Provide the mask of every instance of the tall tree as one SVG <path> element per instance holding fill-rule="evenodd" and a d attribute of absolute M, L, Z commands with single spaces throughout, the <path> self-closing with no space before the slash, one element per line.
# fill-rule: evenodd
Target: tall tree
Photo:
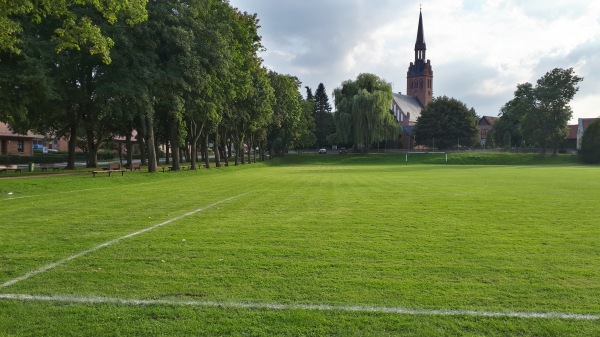
<path fill-rule="evenodd" d="M 335 132 L 335 128 L 333 120 L 332 108 L 324 86 L 321 82 L 318 86 L 314 96 L 314 118 L 316 142 L 318 148 L 324 147 L 330 145 L 327 139 L 327 137 Z"/>
<path fill-rule="evenodd" d="M 314 96 L 312 92 L 312 89 L 310 87 L 306 86 L 305 85 L 306 93 L 306 100 L 312 101 L 314 100 Z"/>
<path fill-rule="evenodd" d="M 268 147 L 272 155 L 279 154 L 285 154 L 288 150 L 293 141 L 299 138 L 301 133 L 300 129 L 302 117 L 301 96 L 299 92 L 300 83 L 297 78 L 289 75 L 283 75 L 269 70 L 269 78 L 271 86 L 274 91 L 275 98 L 273 106 L 273 115 L 272 120 L 269 126 L 268 137 Z"/>
<path fill-rule="evenodd" d="M 542 143 L 547 143 L 552 149 L 555 156 L 560 145 L 566 138 L 568 134 L 568 122 L 572 116 L 572 110 L 569 105 L 570 102 L 579 89 L 577 84 L 584 79 L 574 74 L 573 68 L 565 69 L 555 68 L 538 80 L 535 90 L 535 95 L 537 102 L 535 109 L 543 119 L 541 127 L 545 132 L 543 138 L 537 139 Z M 530 119 L 526 118 L 524 122 L 524 128 L 528 130 Z M 541 150 L 545 153 L 545 145 Z M 533 125 L 538 123 L 534 120 Z"/>
<path fill-rule="evenodd" d="M 372 143 L 384 140 L 389 133 L 389 128 L 400 128 L 389 109 L 392 99 L 392 93 L 391 84 L 372 74 L 359 74 L 355 82 L 350 80 L 343 82 L 341 87 L 334 89 L 335 104 L 338 109 L 334 115 L 336 130 L 334 138 L 339 142 L 346 143 L 363 144 L 363 152 L 368 152 L 369 148 Z"/>
<path fill-rule="evenodd" d="M 578 90 L 578 85 L 583 79 L 575 74 L 572 68 L 566 69 L 554 68 L 538 80 L 535 87 L 528 83 L 520 84 L 515 92 L 515 98 L 507 103 L 503 108 L 502 113 L 508 115 L 508 121 L 513 120 L 515 125 L 520 122 L 522 135 L 525 141 L 538 146 L 544 155 L 548 147 L 552 148 L 553 154 L 557 154 L 560 145 L 568 134 L 568 122 L 572 116 L 572 110 L 569 104 Z M 518 132 L 514 130 L 508 130 L 513 135 Z"/>
<path fill-rule="evenodd" d="M 459 144 L 462 146 L 473 146 L 477 141 L 477 117 L 475 111 L 469 108 L 462 102 L 456 99 L 444 96 L 433 99 L 422 111 L 413 130 L 417 144 L 430 146 L 442 149 L 446 149 Z"/>
<path fill-rule="evenodd" d="M 514 98 L 503 106 L 500 111 L 500 116 L 494 123 L 494 133 L 496 136 L 496 142 L 503 143 L 504 141 L 503 137 L 508 132 L 510 135 L 510 140 L 511 144 L 521 144 L 523 137 L 522 124 L 526 114 L 534 105 L 533 86 L 529 83 L 518 84 L 516 90 L 514 93 Z"/>

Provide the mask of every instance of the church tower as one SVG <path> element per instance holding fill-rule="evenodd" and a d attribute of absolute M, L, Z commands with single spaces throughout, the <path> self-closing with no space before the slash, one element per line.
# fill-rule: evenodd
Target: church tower
<path fill-rule="evenodd" d="M 420 11 L 417 36 L 415 46 L 415 61 L 410 63 L 407 74 L 407 92 L 408 96 L 415 97 L 421 104 L 424 108 L 432 99 L 433 95 L 433 74 L 430 60 L 426 59 L 426 45 L 424 37 L 423 23 L 422 18 L 422 14 Z"/>

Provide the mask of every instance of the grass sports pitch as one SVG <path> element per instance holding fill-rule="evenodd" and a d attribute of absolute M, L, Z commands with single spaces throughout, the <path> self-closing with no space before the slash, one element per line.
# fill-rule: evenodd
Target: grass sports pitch
<path fill-rule="evenodd" d="M 297 155 L 260 164 L 205 170 L 151 174 L 134 172 L 108 178 L 81 174 L 21 179 L 0 179 L 0 336 L 164 335 L 249 336 L 282 335 L 396 336 L 394 335 L 600 336 L 600 167 L 568 163 L 527 162 L 520 165 L 454 165 L 405 162 L 404 155 L 384 154 L 376 155 Z M 495 163 L 487 157 L 480 161 Z"/>

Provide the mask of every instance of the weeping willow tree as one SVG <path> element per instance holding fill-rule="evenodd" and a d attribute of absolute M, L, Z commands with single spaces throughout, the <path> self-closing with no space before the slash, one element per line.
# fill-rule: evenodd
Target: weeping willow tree
<path fill-rule="evenodd" d="M 371 144 L 396 137 L 399 131 L 399 125 L 391 113 L 390 108 L 392 100 L 392 91 L 391 84 L 372 74 L 359 74 L 355 81 L 350 80 L 343 82 L 341 87 L 334 89 L 334 97 L 337 110 L 334 114 L 334 120 L 337 132 L 332 136 L 337 142 L 358 145 L 363 145 L 363 152 L 368 152 Z"/>

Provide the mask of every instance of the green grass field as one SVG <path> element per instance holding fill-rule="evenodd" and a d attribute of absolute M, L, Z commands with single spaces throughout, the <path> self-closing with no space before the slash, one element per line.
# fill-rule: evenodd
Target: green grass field
<path fill-rule="evenodd" d="M 379 155 L 297 155 L 260 164 L 206 170 L 151 174 L 135 172 L 123 176 L 51 175 L 21 179 L 0 179 L 0 336 L 94 336 L 203 335 L 252 336 L 283 335 L 438 336 L 442 335 L 493 336 L 600 336 L 600 167 L 578 165 L 570 159 L 516 160 L 523 165 L 466 165 L 472 163 L 503 164 L 503 159 L 464 155 L 450 158 L 449 162 L 463 165 L 423 164 L 437 161 L 442 157 L 421 157 L 406 164 L 404 155 L 383 154 Z"/>

